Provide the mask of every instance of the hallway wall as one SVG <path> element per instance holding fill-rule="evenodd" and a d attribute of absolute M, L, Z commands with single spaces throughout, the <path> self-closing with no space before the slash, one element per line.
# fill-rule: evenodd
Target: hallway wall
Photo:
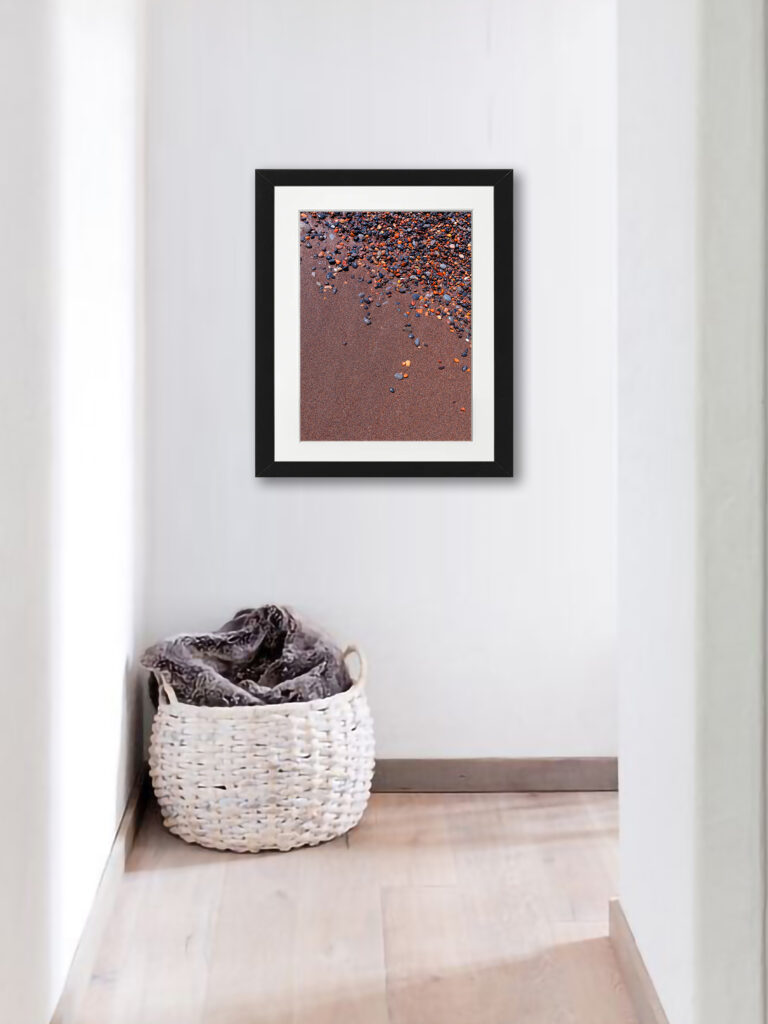
<path fill-rule="evenodd" d="M 247 0 L 169 0 L 150 6 L 148 146 L 149 514 L 147 641 L 175 631 L 215 627 L 238 607 L 282 601 L 368 651 L 380 756 L 609 755 L 616 752 L 614 585 L 614 384 L 615 20 L 612 0 L 446 0 L 440 3 L 254 3 Z M 516 401 L 516 480 L 256 480 L 253 476 L 253 357 L 254 168 L 255 167 L 514 167 L 515 175 L 515 298 Z"/>
<path fill-rule="evenodd" d="M 671 1024 L 764 1024 L 764 935 L 765 465 L 765 69 L 764 0 L 690 0 L 673 6 L 660 0 L 619 0 L 619 468 L 618 472 L 621 874 L 621 902 Z"/>
<path fill-rule="evenodd" d="M 138 0 L 31 0 L 0 4 L 0 120 L 5 132 L 0 168 L 0 336 L 4 341 L 0 393 L 0 642 L 7 663 L 1 679 L 0 786 L 0 1020 L 20 1024 L 48 1024 L 95 894 L 141 755 L 140 699 L 133 665 L 140 576 L 140 443 L 138 423 L 141 298 L 141 6 Z"/>
<path fill-rule="evenodd" d="M 4 711 L 0 718 L 0 772 L 6 783 L 0 787 L 0 817 L 5 829 L 0 849 L 0 1019 L 25 1024 L 43 1024 L 50 1012 L 48 910 L 51 897 L 48 867 L 50 826 L 47 794 L 51 765 L 47 708 L 50 692 L 51 489 L 50 470 L 52 454 L 50 399 L 52 376 L 51 322 L 53 318 L 50 179 L 52 164 L 51 56 L 49 5 L 41 0 L 13 6 L 6 0 L 0 6 L 0 115 L 7 152 L 0 165 L 0 336 L 15 342 L 3 346 L 4 367 L 0 379 L 0 638 L 4 652 L 14 651 L 13 671 L 2 672 L 0 683 Z"/>

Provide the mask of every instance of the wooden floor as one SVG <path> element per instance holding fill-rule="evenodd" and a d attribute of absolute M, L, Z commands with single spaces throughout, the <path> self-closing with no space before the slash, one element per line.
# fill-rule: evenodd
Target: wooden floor
<path fill-rule="evenodd" d="M 280 854 L 229 855 L 189 846 L 164 831 L 153 806 L 144 820 L 77 1024 L 500 1024 L 635 1024 L 607 937 L 607 901 L 617 890 L 616 794 L 557 794 L 374 795 L 363 823 L 347 837 L 323 846 Z"/>

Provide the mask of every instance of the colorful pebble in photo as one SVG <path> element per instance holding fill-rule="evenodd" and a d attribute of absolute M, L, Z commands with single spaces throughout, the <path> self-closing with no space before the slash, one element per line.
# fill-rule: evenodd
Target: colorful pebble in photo
<path fill-rule="evenodd" d="M 301 388 L 301 441 L 472 441 L 472 340 L 471 319 L 472 215 L 470 211 L 301 211 L 299 219 Z"/>

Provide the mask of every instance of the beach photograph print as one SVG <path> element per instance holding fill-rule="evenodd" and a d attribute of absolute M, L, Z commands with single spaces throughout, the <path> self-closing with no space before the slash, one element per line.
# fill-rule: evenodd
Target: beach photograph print
<path fill-rule="evenodd" d="M 300 210 L 298 238 L 300 268 L 300 441 L 461 441 L 472 441 L 472 212 L 464 210 L 364 211 Z"/>

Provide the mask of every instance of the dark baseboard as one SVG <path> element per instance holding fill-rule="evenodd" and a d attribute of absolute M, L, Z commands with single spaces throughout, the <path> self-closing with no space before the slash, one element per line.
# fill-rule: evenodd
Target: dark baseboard
<path fill-rule="evenodd" d="M 617 759 L 613 757 L 551 757 L 545 758 L 413 759 L 377 759 L 372 789 L 377 792 L 546 792 L 569 791 L 616 791 L 618 787 Z"/>

